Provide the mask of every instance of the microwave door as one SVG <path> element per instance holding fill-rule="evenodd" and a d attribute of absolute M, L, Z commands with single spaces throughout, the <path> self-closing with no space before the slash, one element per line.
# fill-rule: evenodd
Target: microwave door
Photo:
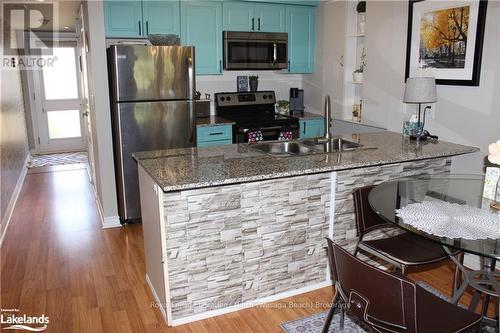
<path fill-rule="evenodd" d="M 278 69 L 287 68 L 287 56 L 286 43 L 270 41 L 255 41 L 233 40 L 226 41 L 225 56 L 225 69 Z"/>

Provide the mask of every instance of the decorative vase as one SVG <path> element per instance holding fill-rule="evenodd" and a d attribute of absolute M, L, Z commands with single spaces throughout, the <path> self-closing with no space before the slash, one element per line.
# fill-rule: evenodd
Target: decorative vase
<path fill-rule="evenodd" d="M 258 80 L 250 80 L 249 83 L 250 87 L 250 91 L 252 92 L 256 92 L 258 89 Z"/>
<path fill-rule="evenodd" d="M 357 34 L 360 35 L 364 35 L 365 33 L 366 17 L 366 13 L 358 13 L 357 28 Z"/>
<path fill-rule="evenodd" d="M 363 72 L 353 72 L 353 81 L 356 83 L 362 83 L 363 81 Z"/>

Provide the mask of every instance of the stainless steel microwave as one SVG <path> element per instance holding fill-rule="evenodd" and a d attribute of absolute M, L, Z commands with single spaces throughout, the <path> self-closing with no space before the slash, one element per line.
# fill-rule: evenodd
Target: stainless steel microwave
<path fill-rule="evenodd" d="M 223 35 L 224 45 L 224 69 L 229 70 L 271 70 L 284 69 L 288 68 L 288 33 L 248 32 L 224 31 Z"/>

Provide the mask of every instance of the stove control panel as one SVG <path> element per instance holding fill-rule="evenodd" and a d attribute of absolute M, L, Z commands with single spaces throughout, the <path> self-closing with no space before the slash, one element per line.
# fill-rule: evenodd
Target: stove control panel
<path fill-rule="evenodd" d="M 260 92 L 244 92 L 222 93 L 215 93 L 215 99 L 216 107 L 227 107 L 236 106 L 253 105 L 272 104 L 276 104 L 276 99 L 274 91 L 262 91 Z"/>

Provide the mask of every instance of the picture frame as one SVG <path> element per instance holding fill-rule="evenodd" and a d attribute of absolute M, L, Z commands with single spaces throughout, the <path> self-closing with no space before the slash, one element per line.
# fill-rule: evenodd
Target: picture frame
<path fill-rule="evenodd" d="M 249 81 L 248 76 L 237 76 L 237 92 L 248 92 L 249 86 Z"/>
<path fill-rule="evenodd" d="M 436 84 L 443 85 L 479 86 L 487 6 L 487 0 L 459 0 L 441 1 L 411 0 L 409 1 L 405 81 L 408 77 L 431 76 L 436 78 Z"/>

